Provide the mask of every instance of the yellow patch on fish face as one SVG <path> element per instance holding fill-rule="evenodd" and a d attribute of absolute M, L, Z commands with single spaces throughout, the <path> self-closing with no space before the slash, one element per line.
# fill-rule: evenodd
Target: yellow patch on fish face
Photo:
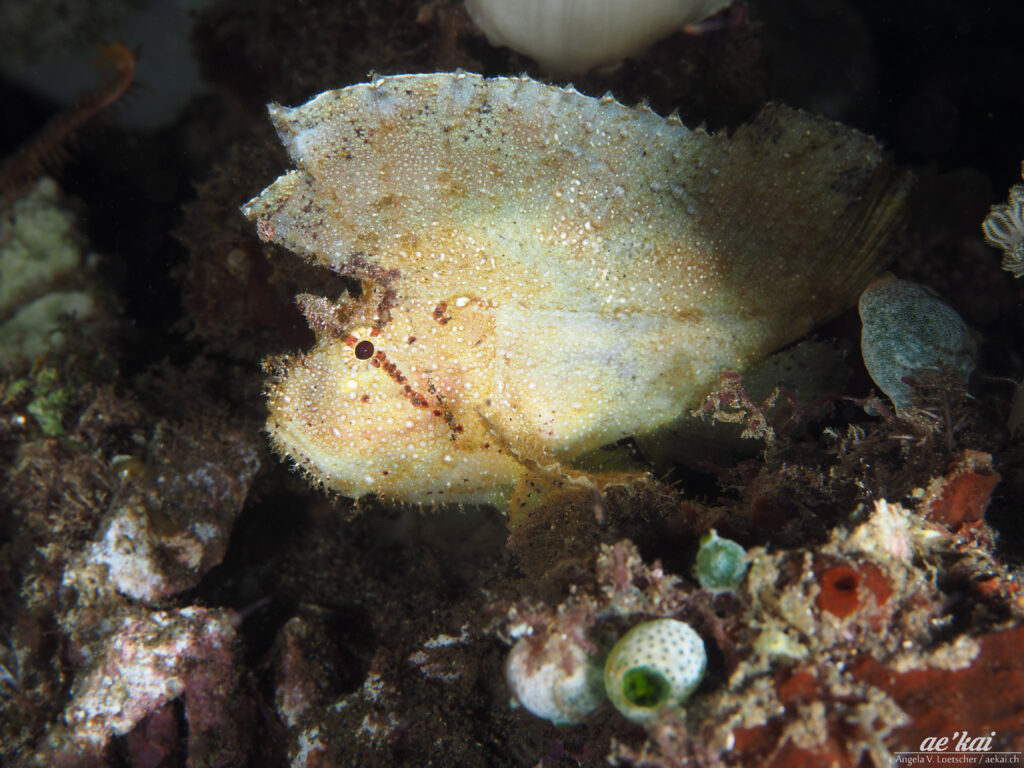
<path fill-rule="evenodd" d="M 304 305 L 313 326 L 322 329 L 320 341 L 309 354 L 276 364 L 280 374 L 269 390 L 270 418 L 268 428 L 276 448 L 294 457 L 328 488 L 340 487 L 353 498 L 372 493 L 416 503 L 436 503 L 450 500 L 501 504 L 524 472 L 521 462 L 498 440 L 476 411 L 488 394 L 486 375 L 493 363 L 492 328 L 486 307 L 456 299 L 450 308 L 446 302 L 428 306 L 413 300 L 391 309 L 386 324 L 340 327 L 338 319 L 361 309 L 372 315 L 372 302 Z M 424 481 L 410 488 L 410 477 L 424 477 Z M 323 451 L 323 445 L 344 446 L 343 450 Z"/>
<path fill-rule="evenodd" d="M 697 404 L 723 370 L 739 371 L 852 304 L 883 259 L 882 246 L 898 218 L 907 183 L 888 169 L 874 140 L 836 124 L 773 105 L 732 138 L 691 131 L 678 121 L 522 78 L 487 79 L 465 74 L 401 75 L 322 94 L 296 110 L 271 106 L 272 118 L 298 170 L 288 172 L 242 209 L 262 236 L 364 284 L 362 299 L 300 299 L 319 341 L 309 354 L 279 362 L 269 394 L 268 430 L 275 447 L 329 488 L 355 498 L 371 493 L 396 502 L 500 502 L 533 471 L 569 476 L 573 460 L 600 446 L 660 429 Z"/>

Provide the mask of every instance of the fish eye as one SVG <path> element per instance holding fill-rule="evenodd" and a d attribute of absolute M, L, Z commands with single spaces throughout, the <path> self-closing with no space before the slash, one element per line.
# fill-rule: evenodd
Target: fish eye
<path fill-rule="evenodd" d="M 362 340 L 355 345 L 354 350 L 355 357 L 358 359 L 363 360 L 369 359 L 373 355 L 375 350 L 374 345 L 370 340 Z"/>

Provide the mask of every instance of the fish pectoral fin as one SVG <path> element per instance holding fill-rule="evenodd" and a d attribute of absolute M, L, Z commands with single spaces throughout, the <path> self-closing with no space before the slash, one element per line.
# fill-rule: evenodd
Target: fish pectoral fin
<path fill-rule="evenodd" d="M 631 487 L 651 482 L 652 477 L 649 472 L 621 464 L 614 469 L 576 468 L 553 456 L 538 440 L 525 442 L 519 438 L 514 444 L 497 423 L 478 410 L 479 416 L 499 444 L 522 464 L 526 471 L 516 484 L 509 499 L 507 510 L 509 528 L 514 529 L 526 523 L 531 515 L 542 506 L 564 503 L 584 503 L 589 499 L 598 505 L 603 492 L 612 486 Z"/>
<path fill-rule="evenodd" d="M 653 482 L 650 473 L 642 471 L 621 471 L 592 472 L 574 469 L 561 464 L 548 467 L 532 467 L 517 483 L 509 500 L 508 509 L 508 526 L 510 530 L 515 530 L 529 523 L 534 514 L 550 514 L 542 511 L 558 505 L 592 505 L 596 514 L 602 505 L 601 500 L 605 490 L 614 487 L 633 488 L 643 486 Z"/>

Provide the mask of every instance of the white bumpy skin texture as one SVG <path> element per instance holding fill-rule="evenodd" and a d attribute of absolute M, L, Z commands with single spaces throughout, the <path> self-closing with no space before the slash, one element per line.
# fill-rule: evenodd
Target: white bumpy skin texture
<path fill-rule="evenodd" d="M 271 117 L 296 166 L 243 208 L 261 236 L 362 284 L 360 296 L 299 298 L 318 341 L 306 354 L 270 360 L 268 432 L 275 447 L 326 488 L 354 498 L 370 494 L 398 503 L 507 503 L 540 473 L 561 483 L 586 453 L 631 436 L 651 434 L 696 406 L 725 370 L 739 372 L 851 305 L 885 258 L 881 248 L 899 215 L 907 184 L 886 166 L 876 141 L 840 125 L 775 104 L 729 138 L 688 130 L 679 120 L 530 80 L 443 73 L 391 77 L 326 93 L 295 109 L 271 106 Z"/>

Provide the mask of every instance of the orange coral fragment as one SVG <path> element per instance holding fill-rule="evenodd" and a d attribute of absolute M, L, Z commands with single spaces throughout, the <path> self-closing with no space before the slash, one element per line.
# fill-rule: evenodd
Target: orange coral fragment
<path fill-rule="evenodd" d="M 979 650 L 971 665 L 958 669 L 925 666 L 898 673 L 871 656 L 863 655 L 850 667 L 851 678 L 879 689 L 892 698 L 910 720 L 884 737 L 884 745 L 890 752 L 919 750 L 922 738 L 950 736 L 956 731 L 985 735 L 994 732 L 993 750 L 1016 751 L 1024 750 L 1024 731 L 1020 726 L 1024 712 L 1024 657 L 1019 650 L 1024 644 L 1024 626 L 976 637 Z M 858 766 L 868 764 L 858 758 L 859 749 L 853 748 L 848 723 L 829 718 L 824 739 L 815 746 L 802 746 L 787 737 L 787 716 L 771 718 L 764 725 L 734 729 L 730 764 L 763 768 L 805 766 Z M 787 676 L 783 673 L 775 684 L 779 698 L 790 718 L 799 716 L 801 705 L 823 698 L 824 689 L 813 670 L 797 669 Z"/>

